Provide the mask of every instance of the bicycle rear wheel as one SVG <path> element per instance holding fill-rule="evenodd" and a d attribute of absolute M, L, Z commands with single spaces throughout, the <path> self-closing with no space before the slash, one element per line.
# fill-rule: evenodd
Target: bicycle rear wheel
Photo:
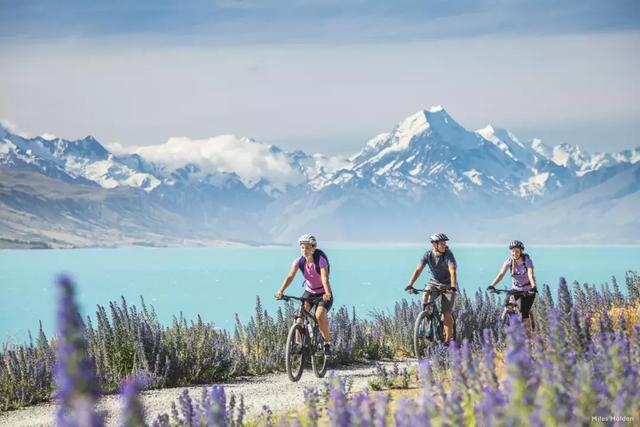
<path fill-rule="evenodd" d="M 286 342 L 285 359 L 285 364 L 288 376 L 291 381 L 296 382 L 300 379 L 303 371 L 304 359 L 304 347 L 305 335 L 303 327 L 298 324 L 291 325 Z M 296 342 L 297 337 L 300 339 L 299 343 Z"/>
<path fill-rule="evenodd" d="M 318 378 L 322 378 L 326 374 L 328 362 L 328 358 L 324 351 L 324 340 L 321 335 L 317 327 L 314 327 L 314 337 L 312 341 L 311 350 L 311 362 L 314 373 Z"/>

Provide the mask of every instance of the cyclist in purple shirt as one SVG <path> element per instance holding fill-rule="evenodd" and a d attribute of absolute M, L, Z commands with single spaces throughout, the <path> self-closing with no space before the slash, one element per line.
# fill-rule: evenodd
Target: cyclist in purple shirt
<path fill-rule="evenodd" d="M 327 313 L 333 304 L 333 300 L 331 288 L 329 281 L 329 264 L 325 254 L 319 249 L 317 249 L 317 240 L 313 235 L 305 234 L 298 239 L 302 256 L 294 260 L 287 276 L 282 283 L 275 295 L 277 299 L 281 299 L 285 290 L 292 282 L 298 270 L 301 270 L 305 280 L 305 290 L 302 298 L 309 299 L 313 304 L 317 306 L 315 314 L 321 334 L 324 340 L 324 353 L 330 356 L 331 352 L 330 334 Z M 304 307 L 308 312 L 311 308 L 311 304 L 305 301 Z"/>
<path fill-rule="evenodd" d="M 508 270 L 512 277 L 512 289 L 522 291 L 529 291 L 525 296 L 517 296 L 516 299 L 520 304 L 520 309 L 527 333 L 530 335 L 532 328 L 532 323 L 530 314 L 537 290 L 533 263 L 529 255 L 524 252 L 524 245 L 521 241 L 515 240 L 510 243 L 509 248 L 511 251 L 511 255 L 503 264 L 498 274 L 489 287 L 492 288 L 502 280 Z"/>

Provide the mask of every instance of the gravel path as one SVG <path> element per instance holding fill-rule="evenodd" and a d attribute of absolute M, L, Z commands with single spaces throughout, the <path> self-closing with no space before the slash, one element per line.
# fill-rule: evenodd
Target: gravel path
<path fill-rule="evenodd" d="M 274 413 L 278 413 L 286 409 L 300 406 L 304 403 L 303 393 L 306 388 L 321 386 L 325 380 L 316 378 L 310 369 L 306 369 L 300 381 L 292 384 L 285 373 L 272 374 L 263 376 L 243 378 L 234 381 L 223 383 L 228 397 L 232 394 L 243 395 L 248 416 L 256 415 L 260 412 L 263 405 L 268 405 Z M 51 404 L 42 404 L 22 409 L 0 413 L 0 426 L 10 426 L 14 427 L 29 426 L 54 426 L 55 406 Z M 154 420 L 159 413 L 170 413 L 171 404 L 186 387 L 165 389 L 142 392 L 142 399 L 148 420 Z M 343 378 L 349 378 L 353 380 L 352 390 L 360 390 L 367 386 L 368 380 L 373 377 L 374 365 L 366 364 L 338 368 L 334 371 Z M 119 416 L 121 404 L 117 396 L 105 396 L 98 402 L 98 409 L 104 412 L 108 426 L 116 426 L 120 423 Z M 203 386 L 187 387 L 192 397 L 199 397 Z M 398 366 L 410 368 L 414 362 L 407 361 L 400 361 Z M 383 362 L 382 364 L 390 368 L 394 362 Z"/>

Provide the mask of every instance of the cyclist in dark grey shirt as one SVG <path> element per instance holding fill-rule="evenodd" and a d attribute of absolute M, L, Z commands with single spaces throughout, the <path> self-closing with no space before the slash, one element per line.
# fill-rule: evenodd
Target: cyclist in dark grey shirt
<path fill-rule="evenodd" d="M 457 264 L 454 256 L 447 246 L 448 237 L 443 233 L 435 233 L 429 238 L 433 248 L 426 252 L 417 266 L 410 279 L 406 288 L 412 294 L 413 285 L 419 277 L 425 266 L 428 266 L 432 276 L 432 278 L 427 285 L 430 289 L 437 290 L 441 297 L 441 305 L 444 318 L 445 340 L 447 343 L 454 337 L 453 324 L 453 306 L 457 289 Z M 425 292 L 423 296 L 423 306 L 427 304 L 428 293 Z"/>

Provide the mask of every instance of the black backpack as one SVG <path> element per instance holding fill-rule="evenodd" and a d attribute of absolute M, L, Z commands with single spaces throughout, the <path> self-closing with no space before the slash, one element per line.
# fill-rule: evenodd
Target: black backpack
<path fill-rule="evenodd" d="M 313 254 L 313 261 L 315 266 L 316 272 L 320 275 L 320 270 L 319 261 L 321 256 L 326 259 L 327 264 L 327 268 L 328 274 L 330 271 L 330 267 L 328 258 L 326 254 L 321 249 L 316 249 Z M 301 256 L 298 262 L 298 266 L 300 271 L 304 273 L 304 268 L 306 261 L 305 257 Z"/>

